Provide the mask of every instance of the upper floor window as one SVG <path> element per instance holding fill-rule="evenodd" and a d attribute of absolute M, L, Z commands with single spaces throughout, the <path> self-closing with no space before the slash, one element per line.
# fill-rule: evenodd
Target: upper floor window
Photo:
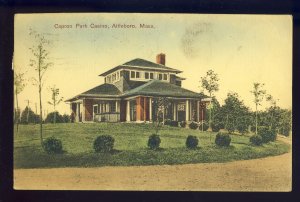
<path fill-rule="evenodd" d="M 164 74 L 163 77 L 164 80 L 167 80 L 168 79 L 167 74 Z"/>
<path fill-rule="evenodd" d="M 130 77 L 132 78 L 136 78 L 135 75 L 135 71 L 131 71 Z"/>
<path fill-rule="evenodd" d="M 141 73 L 140 72 L 136 72 L 136 78 L 141 78 Z"/>
<path fill-rule="evenodd" d="M 163 76 L 160 72 L 159 74 L 159 78 L 158 76 L 159 80 L 161 80 L 163 79 Z"/>
<path fill-rule="evenodd" d="M 145 72 L 145 79 L 149 79 L 149 72 Z"/>
<path fill-rule="evenodd" d="M 150 79 L 153 79 L 154 77 L 154 73 L 150 73 Z"/>
<path fill-rule="evenodd" d="M 112 76 L 112 81 L 114 82 L 116 80 L 116 76 L 115 72 Z"/>

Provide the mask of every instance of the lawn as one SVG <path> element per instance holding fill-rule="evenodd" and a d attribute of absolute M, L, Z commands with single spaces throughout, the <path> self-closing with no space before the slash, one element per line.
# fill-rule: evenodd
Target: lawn
<path fill-rule="evenodd" d="M 273 142 L 260 146 L 252 146 L 249 142 L 249 137 L 240 135 L 231 135 L 231 146 L 227 148 L 223 148 L 217 147 L 214 143 L 216 133 L 210 132 L 202 132 L 199 130 L 195 130 L 177 127 L 163 126 L 159 132 L 161 139 L 161 149 L 157 151 L 153 151 L 147 148 L 148 137 L 155 131 L 153 124 L 113 123 L 90 123 L 86 124 L 76 123 L 70 123 L 66 124 L 44 124 L 44 138 L 53 136 L 61 140 L 63 144 L 64 154 L 49 155 L 44 152 L 40 146 L 39 131 L 39 125 L 20 125 L 18 134 L 14 134 L 14 164 L 15 168 L 35 168 L 68 167 L 86 167 L 109 166 L 151 165 L 199 163 L 222 162 L 258 158 L 277 155 L 289 152 L 290 146 L 280 141 Z M 98 135 L 112 135 L 115 139 L 115 147 L 113 152 L 108 154 L 96 153 L 93 150 L 93 142 Z M 192 150 L 186 149 L 185 143 L 187 135 L 196 135 L 199 139 L 199 148 Z"/>

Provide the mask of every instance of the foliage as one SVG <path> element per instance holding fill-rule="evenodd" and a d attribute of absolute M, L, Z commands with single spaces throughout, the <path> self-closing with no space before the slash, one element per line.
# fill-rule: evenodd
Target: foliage
<path fill-rule="evenodd" d="M 203 131 L 207 131 L 209 127 L 208 123 L 207 122 L 203 122 Z M 200 124 L 199 129 L 200 130 L 202 130 L 202 124 Z"/>
<path fill-rule="evenodd" d="M 173 120 L 168 119 L 165 121 L 165 125 L 173 126 L 174 127 L 178 127 L 178 121 L 175 121 Z"/>
<path fill-rule="evenodd" d="M 226 128 L 229 133 L 233 133 L 235 130 L 235 124 L 234 126 L 233 122 L 229 122 L 229 124 L 228 122 Z"/>
<path fill-rule="evenodd" d="M 102 136 L 98 136 L 95 140 L 93 145 L 95 152 L 109 152 L 113 150 L 114 145 L 114 141 L 115 141 L 113 137 L 109 135 L 100 135 Z"/>
<path fill-rule="evenodd" d="M 62 153 L 63 151 L 62 143 L 61 140 L 57 139 L 54 137 L 50 137 L 48 138 L 44 141 L 43 142 L 43 148 L 46 153 L 51 154 L 55 154 Z"/>
<path fill-rule="evenodd" d="M 59 114 L 59 113 L 57 110 L 56 112 L 52 112 L 48 114 L 47 115 L 46 120 L 45 118 L 45 123 L 54 123 L 54 117 L 56 117 L 56 123 L 66 123 L 65 121 L 67 118 L 69 116 L 67 115 L 62 116 L 64 115 Z M 67 117 L 65 117 L 63 116 L 67 116 Z"/>
<path fill-rule="evenodd" d="M 21 114 L 21 118 L 20 123 L 23 124 L 38 123 L 39 123 L 40 120 L 38 115 L 33 112 L 29 107 L 29 110 L 27 106 L 22 112 Z"/>
<path fill-rule="evenodd" d="M 185 122 L 187 121 L 181 121 L 180 124 L 181 127 L 184 128 L 185 128 L 187 123 Z"/>
<path fill-rule="evenodd" d="M 62 118 L 63 118 L 63 122 L 66 123 L 72 122 L 71 121 L 71 117 L 69 115 L 65 114 L 64 114 Z"/>
<path fill-rule="evenodd" d="M 257 130 L 258 122 L 257 118 L 258 106 L 262 104 L 261 103 L 266 93 L 265 89 L 264 91 L 263 88 L 264 84 L 258 83 L 254 83 L 253 85 L 253 89 L 254 90 L 250 91 L 254 96 L 254 101 L 256 108 L 255 122 L 256 124 L 255 123 L 256 129 L 255 133 L 256 135 L 258 131 Z"/>
<path fill-rule="evenodd" d="M 45 73 L 49 67 L 53 65 L 53 63 L 49 62 L 50 57 L 49 56 L 50 52 L 49 51 L 49 46 L 52 42 L 44 36 L 46 34 L 42 34 L 30 29 L 29 35 L 32 36 L 33 39 L 35 43 L 31 48 L 29 48 L 32 54 L 32 58 L 30 60 L 30 64 L 29 64 L 36 72 L 37 73 L 35 78 L 33 78 L 34 83 L 33 84 L 38 86 L 39 101 L 40 117 L 40 139 L 41 145 L 43 145 L 43 141 L 42 116 L 42 90 L 44 82 L 44 77 Z"/>
<path fill-rule="evenodd" d="M 216 122 L 213 122 L 212 125 L 212 131 L 215 132 L 219 132 L 221 128 L 221 124 Z"/>
<path fill-rule="evenodd" d="M 199 141 L 197 137 L 192 135 L 189 135 L 186 140 L 186 147 L 190 149 L 194 149 L 197 148 Z"/>
<path fill-rule="evenodd" d="M 212 70 L 208 70 L 205 76 L 200 78 L 202 79 L 200 80 L 202 88 L 207 91 L 208 91 L 210 97 L 212 98 L 212 97 L 214 93 L 215 92 L 219 90 L 219 85 L 218 83 L 219 79 L 217 74 Z M 209 124 L 211 127 L 212 119 L 212 113 L 213 103 L 210 104 L 212 104 L 209 109 Z"/>
<path fill-rule="evenodd" d="M 218 132 L 220 133 L 217 133 L 215 140 L 215 144 L 222 147 L 228 147 L 230 145 L 231 139 L 230 135 L 228 133 L 224 133 Z"/>
<path fill-rule="evenodd" d="M 155 150 L 159 148 L 161 141 L 160 137 L 158 136 L 160 135 L 154 134 L 153 134 L 149 136 L 148 143 L 148 147 L 153 150 Z"/>
<path fill-rule="evenodd" d="M 262 143 L 262 137 L 259 135 L 252 135 L 249 140 L 250 140 L 251 143 L 258 146 L 261 145 L 262 145 L 263 141 Z"/>
<path fill-rule="evenodd" d="M 17 133 L 18 131 L 18 127 L 20 120 L 20 115 L 21 115 L 18 103 L 18 96 L 24 89 L 26 85 L 24 77 L 24 73 L 18 73 L 15 69 L 14 74 L 14 91 L 16 103 L 16 107 L 14 117 L 14 123 L 18 124 L 17 125 Z"/>
<path fill-rule="evenodd" d="M 262 127 L 258 127 L 258 136 L 259 134 L 262 138 L 262 142 L 265 143 L 267 143 L 271 141 L 275 141 L 277 137 L 277 135 L 275 131 L 276 130 L 270 129 L 268 128 L 270 127 L 260 126 Z"/>
<path fill-rule="evenodd" d="M 246 117 L 242 117 L 237 121 L 236 128 L 239 132 L 239 133 L 244 134 L 248 131 L 248 127 L 250 124 L 251 123 L 250 118 L 249 116 L 244 116 Z"/>
<path fill-rule="evenodd" d="M 158 133 L 161 127 L 165 121 L 165 116 L 166 110 L 168 110 L 170 106 L 170 102 L 168 98 L 164 97 L 160 97 L 156 98 L 153 98 L 153 101 L 152 106 L 154 110 L 154 116 L 156 117 L 153 121 L 154 126 L 155 124 L 155 134 L 159 134 Z"/>
<path fill-rule="evenodd" d="M 48 101 L 48 104 L 52 105 L 54 110 L 54 112 L 56 111 L 56 107 L 63 99 L 63 97 L 59 98 L 58 99 L 59 93 L 59 89 L 54 85 L 51 89 L 50 87 L 52 98 L 52 102 Z M 56 122 L 56 114 L 55 112 L 54 114 L 53 121 L 54 125 Z"/>
<path fill-rule="evenodd" d="M 197 129 L 198 128 L 198 124 L 194 122 L 192 122 L 189 124 L 189 128 L 192 129 Z"/>

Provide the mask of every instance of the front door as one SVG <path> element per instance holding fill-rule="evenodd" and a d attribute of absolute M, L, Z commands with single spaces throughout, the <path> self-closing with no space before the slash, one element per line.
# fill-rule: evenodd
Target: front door
<path fill-rule="evenodd" d="M 185 108 L 185 103 L 178 103 L 177 107 L 178 119 L 179 122 L 187 120 L 186 119 L 186 111 L 185 113 L 186 106 Z"/>

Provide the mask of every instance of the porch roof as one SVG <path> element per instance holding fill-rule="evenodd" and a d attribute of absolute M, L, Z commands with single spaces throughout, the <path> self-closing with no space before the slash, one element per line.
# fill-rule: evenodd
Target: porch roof
<path fill-rule="evenodd" d="M 115 85 L 106 83 L 101 85 L 100 85 L 82 93 L 76 96 L 65 101 L 66 102 L 71 102 L 76 100 L 82 97 L 102 97 L 113 98 L 120 97 L 118 96 L 122 93 L 120 91 Z"/>
<path fill-rule="evenodd" d="M 158 80 L 154 80 L 147 82 L 147 83 L 136 88 L 128 91 L 123 94 L 124 97 L 141 95 L 148 96 L 162 96 L 170 97 L 191 98 L 203 98 L 207 97 L 207 96 L 185 89 L 179 86 L 162 81 Z"/>

